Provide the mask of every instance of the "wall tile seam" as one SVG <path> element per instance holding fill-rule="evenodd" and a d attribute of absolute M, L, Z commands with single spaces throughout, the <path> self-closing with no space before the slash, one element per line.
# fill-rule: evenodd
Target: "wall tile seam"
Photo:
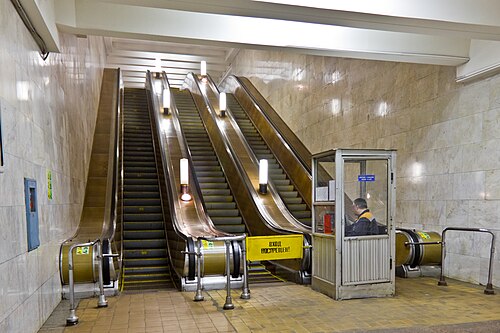
<path fill-rule="evenodd" d="M 31 297 L 36 296 L 38 297 L 38 291 L 42 289 L 42 287 L 52 279 L 56 274 L 59 275 L 59 272 L 55 272 L 57 273 L 52 274 L 50 278 L 44 281 L 33 293 L 29 295 L 25 298 L 20 303 L 16 303 L 17 306 L 11 306 L 4 317 L 5 318 L 0 318 L 0 325 L 18 309 L 22 307 L 24 307 L 24 305 Z M 43 322 L 39 322 L 37 326 L 41 326 L 45 320 L 50 316 L 50 312 L 47 317 L 47 318 L 40 318 L 38 319 L 43 319 Z M 62 296 L 61 294 L 61 298 L 62 300 Z M 43 293 L 39 293 L 42 294 L 43 296 Z M 37 303 L 40 305 L 38 302 Z"/>

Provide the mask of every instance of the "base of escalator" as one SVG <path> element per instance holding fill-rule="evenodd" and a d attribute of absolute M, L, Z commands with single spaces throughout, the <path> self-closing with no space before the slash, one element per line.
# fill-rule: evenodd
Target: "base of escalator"
<path fill-rule="evenodd" d="M 265 262 L 250 262 L 248 266 L 248 279 L 249 285 L 261 284 L 276 283 L 284 283 L 288 281 L 286 279 L 276 274 L 276 267 L 272 265 Z"/>

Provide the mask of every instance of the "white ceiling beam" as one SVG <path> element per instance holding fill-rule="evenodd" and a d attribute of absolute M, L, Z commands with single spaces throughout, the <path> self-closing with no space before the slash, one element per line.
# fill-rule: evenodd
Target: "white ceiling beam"
<path fill-rule="evenodd" d="M 443 37 L 385 31 L 380 31 L 325 25 L 247 17 L 185 12 L 175 10 L 140 7 L 107 2 L 76 0 L 75 6 L 76 14 L 75 26 L 61 26 L 61 28 L 90 34 L 154 40 L 201 42 L 220 44 L 231 47 L 274 48 L 286 48 L 306 53 L 369 59 L 410 62 L 419 62 L 443 65 L 457 65 L 467 61 L 469 43 L 467 39 L 455 37 Z"/>
<path fill-rule="evenodd" d="M 182 1 L 174 0 L 143 0 L 139 2 L 132 0 L 101 0 L 105 2 L 119 4 L 138 5 L 146 7 L 218 14 L 265 18 L 344 26 L 367 29 L 433 34 L 481 39 L 500 40 L 500 22 L 497 17 L 500 12 L 500 2 L 488 0 L 404 0 L 386 0 L 382 1 L 364 0 L 261 0 L 186 0 Z"/>
<path fill-rule="evenodd" d="M 106 58 L 108 63 L 128 65 L 135 65 L 149 67 L 156 67 L 156 60 L 140 58 L 133 58 L 117 57 L 112 54 Z M 200 63 L 196 62 L 169 61 L 161 60 L 161 67 L 163 68 L 185 70 L 194 70 L 198 71 L 200 68 Z M 215 64 L 211 63 L 209 67 L 210 67 L 210 71 L 223 71 L 227 68 L 225 64 Z"/>

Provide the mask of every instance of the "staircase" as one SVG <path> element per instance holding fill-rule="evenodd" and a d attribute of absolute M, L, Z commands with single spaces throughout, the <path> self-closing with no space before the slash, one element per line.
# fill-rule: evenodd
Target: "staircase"
<path fill-rule="evenodd" d="M 123 165 L 124 170 L 123 209 L 123 271 L 122 290 L 164 289 L 174 287 L 170 274 L 162 208 L 159 190 L 157 171 L 154 154 L 150 121 L 147 102 L 146 89 L 132 89 L 126 88 L 124 96 L 124 120 Z"/>
<path fill-rule="evenodd" d="M 199 183 L 207 212 L 217 229 L 230 233 L 245 233 L 245 226 L 230 190 L 223 172 L 195 104 L 188 90 L 180 91 L 176 89 L 172 89 L 172 91 L 179 114 L 179 119 L 185 137 L 190 150 L 196 177 Z"/>
<path fill-rule="evenodd" d="M 302 198 L 298 193 L 290 180 L 251 121 L 236 99 L 233 94 L 227 94 L 227 104 L 236 121 L 255 155 L 259 159 L 268 159 L 269 178 L 274 185 L 283 201 L 292 215 L 301 222 L 306 225 L 311 225 L 311 212 Z"/>

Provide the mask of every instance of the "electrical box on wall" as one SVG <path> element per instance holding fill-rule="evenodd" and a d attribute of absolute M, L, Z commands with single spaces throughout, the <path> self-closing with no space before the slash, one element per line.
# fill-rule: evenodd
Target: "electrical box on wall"
<path fill-rule="evenodd" d="M 36 184 L 36 180 L 24 178 L 25 198 L 26 209 L 27 227 L 27 231 L 28 251 L 36 249 L 40 244 L 39 235 L 38 212 Z"/>

